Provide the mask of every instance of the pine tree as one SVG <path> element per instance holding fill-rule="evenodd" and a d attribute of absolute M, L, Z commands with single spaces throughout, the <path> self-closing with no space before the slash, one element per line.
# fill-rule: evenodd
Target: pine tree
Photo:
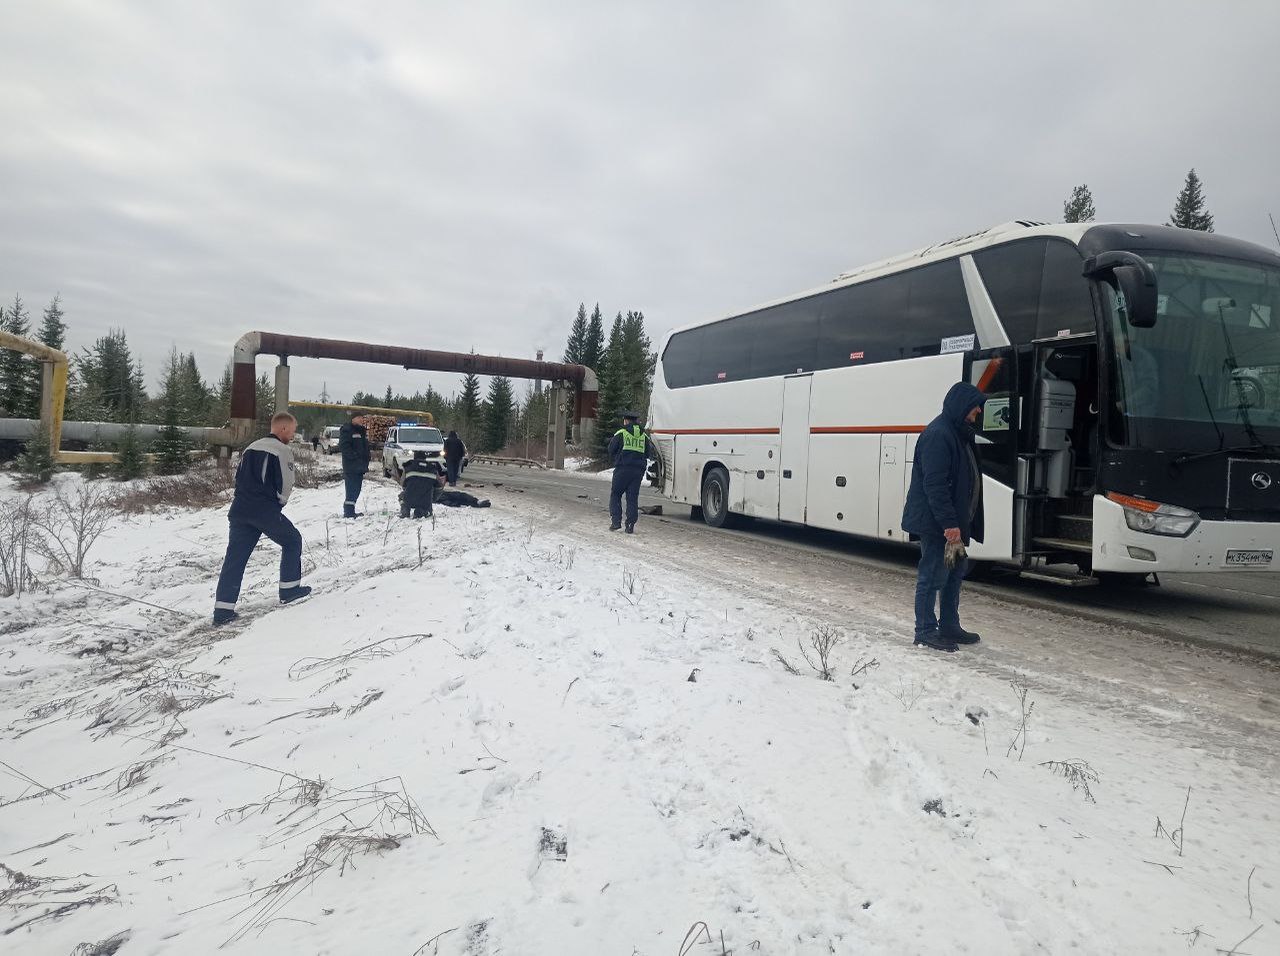
<path fill-rule="evenodd" d="M 472 431 L 479 425 L 480 419 L 479 413 L 480 407 L 480 385 L 478 377 L 473 373 L 467 373 L 464 377 L 461 393 L 456 404 L 455 417 L 458 423 L 457 429 L 461 434 L 465 442 L 474 437 Z"/>
<path fill-rule="evenodd" d="M 588 329 L 587 316 L 584 303 L 580 303 L 578 311 L 571 328 L 563 357 L 563 362 L 571 364 L 582 364 L 585 352 Z"/>
<path fill-rule="evenodd" d="M 83 391 L 88 402 L 100 409 L 100 415 L 93 416 L 107 421 L 130 422 L 139 420 L 145 407 L 146 395 L 141 364 L 134 362 L 123 330 L 112 329 L 89 349 L 82 350 L 75 360 L 78 389 Z"/>
<path fill-rule="evenodd" d="M 15 469 L 31 484 L 45 484 L 50 481 L 55 469 L 55 464 L 48 434 L 43 428 L 38 428 L 25 443 L 24 450 L 15 461 Z"/>
<path fill-rule="evenodd" d="M 620 412 L 624 410 L 625 400 L 621 391 L 625 377 L 623 363 L 623 319 L 620 311 L 614 320 L 607 345 L 597 370 L 598 386 L 597 422 L 594 434 L 593 458 L 604 460 L 609 441 L 621 424 Z"/>
<path fill-rule="evenodd" d="M 651 349 L 651 343 L 644 329 L 644 317 L 642 312 L 629 310 L 622 324 L 621 353 L 621 379 L 620 398 L 627 405 L 640 412 L 647 408 L 653 374 L 656 363 L 656 355 Z"/>
<path fill-rule="evenodd" d="M 191 426 L 200 426 L 206 423 L 210 415 L 213 398 L 212 392 L 203 380 L 193 352 L 181 358 L 179 372 L 179 394 L 180 424 Z"/>
<path fill-rule="evenodd" d="M 1096 216 L 1096 210 L 1090 188 L 1085 184 L 1074 186 L 1070 198 L 1064 202 L 1063 213 L 1063 222 L 1070 223 L 1092 222 Z"/>
<path fill-rule="evenodd" d="M 605 347 L 602 319 L 602 315 L 599 304 L 597 302 L 589 320 L 581 364 L 593 369 L 597 369 Z"/>
<path fill-rule="evenodd" d="M 42 323 L 38 335 L 39 341 L 50 348 L 62 350 L 65 342 L 67 327 L 60 304 L 60 295 L 56 294 L 44 311 Z"/>
<path fill-rule="evenodd" d="M 39 363 L 23 353 L 7 349 L 0 349 L 0 417 L 38 418 L 41 384 L 41 372 Z M 0 329 L 14 335 L 25 338 L 30 338 L 30 318 L 20 296 L 15 295 L 13 303 L 0 317 Z"/>
<path fill-rule="evenodd" d="M 146 464 L 136 427 L 130 425 L 117 445 L 117 457 L 111 468 L 112 477 L 122 481 L 142 477 L 146 472 Z"/>
<path fill-rule="evenodd" d="M 229 422 L 233 381 L 233 363 L 228 361 L 213 395 L 212 408 L 208 424 L 215 427 L 221 426 Z"/>
<path fill-rule="evenodd" d="M 1202 182 L 1193 167 L 1187 175 L 1184 185 L 1176 200 L 1172 216 L 1166 225 L 1209 232 L 1214 232 L 1214 217 L 1205 209 L 1206 203 L 1202 189 Z"/>
<path fill-rule="evenodd" d="M 275 393 L 273 383 L 264 372 L 259 375 L 255 383 L 256 403 L 256 423 L 258 435 L 266 435 L 270 430 L 270 422 L 275 412 Z"/>
<path fill-rule="evenodd" d="M 156 455 L 156 472 L 163 475 L 171 475 L 183 473 L 189 465 L 189 443 L 185 435 L 179 428 L 183 410 L 185 386 L 184 380 L 185 362 L 178 354 L 176 348 L 172 348 L 166 364 L 160 401 L 164 426 L 152 444 L 151 451 Z"/>
<path fill-rule="evenodd" d="M 513 402 L 513 394 L 510 380 L 504 376 L 497 376 L 490 379 L 486 403 L 482 450 L 493 452 L 499 452 L 507 446 Z"/>
<path fill-rule="evenodd" d="M 395 399 L 393 395 L 391 386 L 389 384 L 386 389 L 382 407 L 387 408 L 397 407 L 394 405 Z"/>

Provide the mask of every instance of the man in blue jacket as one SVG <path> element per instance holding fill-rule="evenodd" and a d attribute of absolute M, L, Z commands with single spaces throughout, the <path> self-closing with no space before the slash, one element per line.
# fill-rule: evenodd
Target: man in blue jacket
<path fill-rule="evenodd" d="M 648 460 L 656 457 L 656 448 L 638 423 L 639 414 L 633 411 L 625 411 L 621 413 L 623 425 L 612 437 L 607 448 L 607 455 L 614 463 L 610 496 L 611 532 L 622 528 L 622 496 L 626 495 L 626 533 L 633 533 L 638 517 L 638 497 L 642 481 L 646 473 Z"/>
<path fill-rule="evenodd" d="M 282 412 L 273 416 L 269 435 L 250 444 L 242 453 L 236 474 L 234 495 L 228 516 L 230 528 L 229 541 L 217 587 L 213 623 L 219 626 L 237 618 L 235 608 L 248 560 L 262 535 L 281 546 L 279 597 L 282 603 L 289 603 L 310 594 L 312 589 L 301 585 L 302 536 L 282 511 L 293 489 L 294 465 L 289 443 L 298 425 L 293 415 Z"/>
<path fill-rule="evenodd" d="M 343 518 L 353 518 L 363 516 L 355 510 L 370 459 L 370 452 L 364 418 L 360 413 L 353 413 L 349 423 L 342 426 L 339 432 L 339 449 L 341 453 L 345 492 Z"/>
<path fill-rule="evenodd" d="M 961 628 L 958 610 L 965 563 L 964 559 L 947 568 L 945 557 L 948 541 L 954 546 L 983 540 L 984 521 L 981 474 L 976 454 L 974 426 L 987 397 L 973 385 L 963 382 L 952 385 L 944 400 L 942 413 L 925 428 L 916 446 L 911 480 L 901 527 L 920 542 L 921 553 L 915 599 L 915 644 L 953 653 L 959 644 L 976 644 L 980 636 Z"/>

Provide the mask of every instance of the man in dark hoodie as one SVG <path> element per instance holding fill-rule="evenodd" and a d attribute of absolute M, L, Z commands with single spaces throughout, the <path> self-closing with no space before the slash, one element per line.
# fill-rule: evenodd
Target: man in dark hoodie
<path fill-rule="evenodd" d="M 965 561 L 960 560 L 948 568 L 945 559 L 947 545 L 983 541 L 984 520 L 981 475 L 976 454 L 974 426 L 987 397 L 973 385 L 963 382 L 952 385 L 944 400 L 942 413 L 925 428 L 916 446 L 911 479 L 901 527 L 920 542 L 921 552 L 915 600 L 915 644 L 953 653 L 959 644 L 976 644 L 980 636 L 961 628 L 958 611 Z"/>
<path fill-rule="evenodd" d="M 446 475 L 447 483 L 451 486 L 456 485 L 463 461 L 466 456 L 467 450 L 465 445 L 455 431 L 451 430 L 443 444 L 446 468 Z"/>
<path fill-rule="evenodd" d="M 343 517 L 348 519 L 363 516 L 355 510 L 370 459 L 370 452 L 364 416 L 358 412 L 352 414 L 349 424 L 343 425 L 339 433 L 339 449 L 341 453 L 345 490 Z"/>

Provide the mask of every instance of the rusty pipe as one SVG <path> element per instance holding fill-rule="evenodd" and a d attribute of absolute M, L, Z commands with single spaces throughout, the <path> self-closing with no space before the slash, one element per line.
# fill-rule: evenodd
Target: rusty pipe
<path fill-rule="evenodd" d="M 233 369 L 231 426 L 239 444 L 249 439 L 256 416 L 255 359 L 259 353 L 287 357 L 320 358 L 400 366 L 409 369 L 573 382 L 579 392 L 594 393 L 599 390 L 595 373 L 585 366 L 467 353 L 441 351 L 257 331 L 244 333 L 233 349 Z"/>

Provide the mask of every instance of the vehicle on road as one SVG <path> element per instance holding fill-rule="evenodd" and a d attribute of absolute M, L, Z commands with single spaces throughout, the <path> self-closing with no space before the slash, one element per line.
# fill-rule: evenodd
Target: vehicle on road
<path fill-rule="evenodd" d="M 321 452 L 325 454 L 335 454 L 338 450 L 338 443 L 340 435 L 340 426 L 329 426 L 324 428 L 321 436 L 320 447 Z"/>
<path fill-rule="evenodd" d="M 744 312 L 676 330 L 662 342 L 648 421 L 662 458 L 661 488 L 669 498 L 690 504 L 714 527 L 745 514 L 893 541 L 907 539 L 899 524 L 917 440 L 954 381 L 970 381 L 989 395 L 977 434 L 986 510 L 986 540 L 969 549 L 973 558 L 1028 570 L 1072 562 L 1084 573 L 1204 572 L 1247 569 L 1280 570 L 1280 254 L 1218 234 L 1148 225 L 1046 224 L 1019 220 L 847 272 L 824 287 Z"/>
<path fill-rule="evenodd" d="M 428 461 L 436 463 L 440 474 L 444 473 L 443 435 L 438 428 L 414 423 L 401 423 L 388 428 L 382 452 L 384 476 L 400 478 L 403 463 L 413 457 L 415 451 L 423 450 Z"/>

